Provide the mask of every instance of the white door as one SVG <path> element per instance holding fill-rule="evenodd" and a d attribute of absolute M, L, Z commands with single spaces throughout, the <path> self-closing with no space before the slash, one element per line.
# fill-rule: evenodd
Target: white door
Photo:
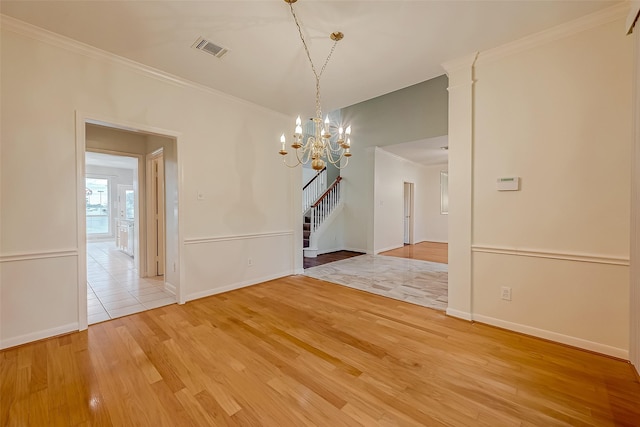
<path fill-rule="evenodd" d="M 404 244 L 413 244 L 413 183 L 409 183 L 405 182 L 404 185 Z"/>
<path fill-rule="evenodd" d="M 165 213 L 164 180 L 164 161 L 162 149 L 148 156 L 148 179 L 149 183 L 148 188 L 149 193 L 148 202 L 149 209 L 148 224 L 148 276 L 160 276 L 164 275 L 165 267 Z"/>
<path fill-rule="evenodd" d="M 133 257 L 134 256 L 135 218 L 135 198 L 134 187 L 131 185 L 118 184 L 117 211 L 118 213 L 116 225 L 116 243 L 118 248 Z"/>
<path fill-rule="evenodd" d="M 134 189 L 132 185 L 126 185 L 118 184 L 118 219 L 123 220 L 128 220 L 133 221 L 135 218 L 134 214 L 135 206 Z"/>

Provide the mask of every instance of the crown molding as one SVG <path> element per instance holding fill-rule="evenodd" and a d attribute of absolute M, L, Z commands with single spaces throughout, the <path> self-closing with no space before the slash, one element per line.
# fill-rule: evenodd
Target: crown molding
<path fill-rule="evenodd" d="M 626 18 L 629 12 L 629 1 L 624 1 L 613 6 L 566 23 L 553 27 L 549 29 L 482 52 L 481 51 L 475 64 L 492 62 L 517 53 L 554 41 L 571 36 L 584 31 L 618 20 L 622 20 Z"/>
<path fill-rule="evenodd" d="M 447 74 L 455 72 L 462 69 L 468 69 L 472 67 L 475 63 L 477 59 L 479 52 L 474 52 L 468 55 L 451 60 L 441 64 Z"/>
<path fill-rule="evenodd" d="M 288 118 L 285 114 L 234 96 L 218 90 L 140 63 L 59 34 L 0 13 L 0 28 L 50 45 L 64 49 L 91 59 L 117 64 L 143 75 L 178 87 L 192 89 L 227 99 L 233 102 L 259 109 Z"/>
<path fill-rule="evenodd" d="M 375 148 L 375 152 L 380 152 L 381 150 L 385 154 L 398 160 L 402 162 L 409 163 L 418 167 L 423 168 L 431 166 L 438 166 L 447 165 L 447 163 L 438 163 L 430 165 L 425 165 L 417 162 L 413 160 L 402 157 L 394 153 L 385 150 L 384 146 L 377 146 L 373 148 Z"/>
<path fill-rule="evenodd" d="M 629 12 L 627 16 L 626 26 L 627 30 L 627 34 L 631 34 L 633 31 L 640 17 L 640 0 L 632 0 L 629 6 Z"/>

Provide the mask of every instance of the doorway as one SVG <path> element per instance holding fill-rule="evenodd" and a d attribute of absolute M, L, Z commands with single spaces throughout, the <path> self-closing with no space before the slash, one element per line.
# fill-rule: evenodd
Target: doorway
<path fill-rule="evenodd" d="M 405 245 L 410 245 L 414 244 L 414 183 L 404 182 L 404 239 L 403 241 Z"/>
<path fill-rule="evenodd" d="M 83 311 L 86 310 L 86 325 L 174 303 L 179 300 L 180 268 L 178 244 L 180 240 L 178 229 L 179 192 L 177 152 L 177 140 L 172 137 L 120 128 L 79 117 L 77 151 L 84 154 L 78 168 L 78 191 L 83 193 L 78 211 L 84 220 L 78 230 L 80 253 L 79 323 L 83 329 Z M 115 162 L 132 162 L 127 181 L 122 178 L 125 167 L 102 165 L 103 180 L 96 201 L 89 198 L 84 171 L 96 173 L 91 158 L 97 155 Z M 156 218 L 154 256 L 150 256 L 148 245 L 148 218 L 152 209 Z M 172 271 L 168 281 L 163 268 L 167 262 L 166 248 L 170 248 Z M 150 158 L 156 172 L 153 183 L 147 179 L 147 162 Z M 167 187 L 171 191 L 172 213 L 167 217 L 165 204 Z M 99 238 L 88 229 L 90 224 L 101 231 Z M 167 225 L 174 237 L 166 245 Z M 150 257 L 155 261 L 154 269 L 148 269 Z M 89 218 L 87 209 L 91 209 L 96 218 Z M 148 199 L 154 201 L 153 205 L 147 203 Z M 170 162 L 167 174 L 166 162 Z M 99 190 L 91 190 L 92 195 Z"/>

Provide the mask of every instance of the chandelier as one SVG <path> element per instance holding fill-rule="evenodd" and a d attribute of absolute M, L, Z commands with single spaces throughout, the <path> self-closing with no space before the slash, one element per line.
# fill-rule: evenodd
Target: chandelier
<path fill-rule="evenodd" d="M 334 51 L 337 44 L 344 36 L 342 32 L 334 32 L 329 36 L 334 43 L 319 73 L 317 72 L 310 55 L 309 50 L 292 4 L 298 0 L 284 0 L 289 6 L 308 59 L 316 80 L 315 115 L 311 120 L 313 124 L 313 131 L 309 133 L 303 132 L 300 116 L 297 117 L 291 146 L 294 150 L 297 162 L 293 165 L 289 165 L 286 160 L 287 151 L 285 134 L 280 137 L 281 147 L 279 152 L 283 157 L 283 161 L 285 165 L 292 168 L 302 164 L 310 163 L 314 170 L 322 170 L 328 161 L 339 169 L 347 166 L 351 154 L 350 150 L 351 144 L 350 138 L 351 126 L 343 130 L 342 126 L 339 127 L 337 135 L 331 135 L 330 123 L 328 115 L 323 122 L 320 98 L 320 79 Z M 342 158 L 346 159 L 345 164 L 341 164 Z"/>

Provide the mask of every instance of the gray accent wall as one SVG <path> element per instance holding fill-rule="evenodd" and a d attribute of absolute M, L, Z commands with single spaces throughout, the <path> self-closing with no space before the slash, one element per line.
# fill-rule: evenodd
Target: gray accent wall
<path fill-rule="evenodd" d="M 448 131 L 448 79 L 445 74 L 436 78 L 342 109 L 341 113 L 343 126 L 352 125 L 352 156 L 347 167 L 341 171 L 345 206 L 343 210 L 344 224 L 344 249 L 373 253 L 375 199 L 374 194 L 375 172 L 374 152 L 376 147 L 381 147 L 446 135 Z M 399 192 L 404 191 L 400 182 Z M 381 200 L 377 203 L 385 203 Z"/>
<path fill-rule="evenodd" d="M 364 147 L 383 146 L 415 141 L 444 135 L 448 134 L 448 79 L 445 74 L 430 80 L 341 109 L 343 124 L 352 124 L 353 143 L 355 147 Z"/>

